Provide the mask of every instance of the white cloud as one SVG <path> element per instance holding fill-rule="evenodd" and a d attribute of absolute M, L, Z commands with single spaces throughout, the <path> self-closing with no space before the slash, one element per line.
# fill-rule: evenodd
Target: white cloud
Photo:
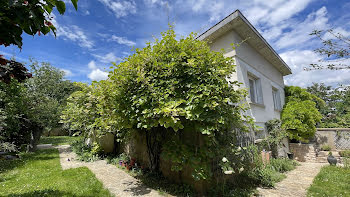
<path fill-rule="evenodd" d="M 100 70 L 101 69 L 95 69 L 97 70 L 92 70 L 92 72 L 88 74 L 88 78 L 92 80 L 93 81 L 97 81 L 104 80 L 108 78 L 108 73 Z"/>
<path fill-rule="evenodd" d="M 100 62 L 105 63 L 109 63 L 119 61 L 122 59 L 118 57 L 116 57 L 114 53 L 110 52 L 110 53 L 105 54 L 107 55 L 101 55 L 93 54 L 93 56 L 97 58 Z"/>
<path fill-rule="evenodd" d="M 81 28 L 75 25 L 71 25 L 69 26 L 65 25 L 61 25 L 56 21 L 56 17 L 52 12 L 51 17 L 52 15 L 52 19 L 51 21 L 56 28 L 57 29 L 56 34 L 57 37 L 61 37 L 65 40 L 70 40 L 77 43 L 80 46 L 84 48 L 90 49 L 94 46 L 94 42 L 89 38 Z"/>
<path fill-rule="evenodd" d="M 64 76 L 67 77 L 69 77 L 74 76 L 71 70 L 65 69 L 61 69 L 63 68 L 59 69 L 64 72 Z"/>
<path fill-rule="evenodd" d="M 97 69 L 97 67 L 95 61 L 90 61 L 88 64 L 88 68 L 92 70 Z"/>
<path fill-rule="evenodd" d="M 335 71 L 323 70 L 305 71 L 304 68 L 308 68 L 311 63 L 319 63 L 318 61 L 323 57 L 310 50 L 293 50 L 281 54 L 281 56 L 285 61 L 291 68 L 293 72 L 293 75 L 285 77 L 285 81 L 287 85 L 295 85 L 305 87 L 310 86 L 314 82 L 320 82 L 331 85 L 336 85 L 340 83 L 346 83 L 346 84 L 350 83 L 350 70 L 341 70 Z"/>
<path fill-rule="evenodd" d="M 118 36 L 112 35 L 111 40 L 117 42 L 119 44 L 130 46 L 133 46 L 137 44 L 133 41 L 129 40 L 128 39 L 124 37 L 120 37 Z"/>
<path fill-rule="evenodd" d="M 108 72 L 105 72 L 98 68 L 95 61 L 90 61 L 88 64 L 88 68 L 92 71 L 88 74 L 88 78 L 92 80 L 93 81 L 97 81 L 104 80 L 108 78 Z"/>
<path fill-rule="evenodd" d="M 137 9 L 136 7 L 136 3 L 133 1 L 122 1 L 104 0 L 97 0 L 99 1 L 111 11 L 112 11 L 117 18 L 123 17 L 128 15 L 131 14 L 135 14 Z"/>
<path fill-rule="evenodd" d="M 338 33 L 345 37 L 349 37 L 350 35 L 350 31 L 348 31 L 342 28 L 342 27 L 338 27 L 334 29 L 333 28 L 333 32 L 336 36 Z M 321 37 L 326 40 L 331 39 L 335 39 L 335 36 L 328 32 L 327 32 Z"/>
<path fill-rule="evenodd" d="M 291 23 L 287 26 L 292 28 L 292 30 L 288 32 L 283 33 L 279 39 L 276 43 L 277 48 L 282 49 L 280 48 L 285 48 L 290 46 L 297 45 L 305 44 L 305 42 L 312 39 L 313 37 L 309 35 L 313 30 L 318 29 L 324 29 L 328 27 L 328 24 L 327 11 L 326 7 L 321 8 L 315 12 L 310 13 L 304 21 L 300 23 Z"/>

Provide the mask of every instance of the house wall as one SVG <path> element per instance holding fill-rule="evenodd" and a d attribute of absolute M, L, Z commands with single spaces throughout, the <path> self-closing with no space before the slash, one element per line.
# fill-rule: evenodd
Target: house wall
<path fill-rule="evenodd" d="M 263 99 L 263 104 L 255 104 L 251 102 L 249 96 L 245 99 L 249 104 L 251 109 L 247 113 L 252 117 L 253 117 L 257 125 L 261 127 L 261 132 L 265 132 L 265 122 L 275 118 L 280 118 L 280 112 L 274 109 L 272 90 L 273 87 L 278 90 L 281 100 L 281 105 L 283 106 L 285 102 L 284 93 L 284 82 L 282 73 L 270 63 L 252 47 L 246 42 L 242 43 L 242 39 L 233 29 L 220 37 L 208 43 L 213 51 L 219 51 L 224 49 L 224 55 L 227 57 L 231 57 L 235 59 L 236 66 L 236 73 L 232 73 L 231 80 L 237 80 L 244 84 L 240 87 L 249 89 L 248 73 L 260 79 Z M 283 154 L 289 150 L 287 140 L 285 140 L 284 146 L 280 152 Z M 233 48 L 231 43 L 241 43 L 240 45 Z"/>

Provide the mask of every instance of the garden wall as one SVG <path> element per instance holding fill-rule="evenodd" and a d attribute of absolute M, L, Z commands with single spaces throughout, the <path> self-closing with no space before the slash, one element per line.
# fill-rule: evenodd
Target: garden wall
<path fill-rule="evenodd" d="M 323 145 L 328 145 L 330 146 L 332 150 L 345 150 L 350 149 L 350 128 L 318 128 L 316 133 L 315 135 L 317 146 L 320 147 Z"/>
<path fill-rule="evenodd" d="M 294 155 L 294 159 L 301 162 L 315 162 L 316 160 L 316 145 L 314 144 L 310 144 L 294 143 L 290 143 L 289 146 L 290 150 Z"/>
<path fill-rule="evenodd" d="M 197 192 L 204 194 L 208 188 L 206 182 L 202 181 L 195 181 L 192 176 L 192 171 L 189 167 L 185 167 L 181 172 L 171 171 L 171 162 L 166 161 L 161 158 L 160 161 L 160 170 L 165 177 L 175 182 L 180 183 L 185 183 L 194 187 Z M 123 149 L 126 154 L 128 154 L 131 158 L 135 158 L 137 162 L 146 167 L 150 165 L 148 156 L 147 147 L 146 137 L 144 132 L 135 131 L 132 135 L 128 137 L 127 143 L 124 144 Z M 189 139 L 194 139 L 187 136 L 185 136 Z"/>

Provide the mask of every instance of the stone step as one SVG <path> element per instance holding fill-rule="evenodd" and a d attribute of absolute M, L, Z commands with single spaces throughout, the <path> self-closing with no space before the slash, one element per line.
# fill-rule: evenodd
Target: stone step
<path fill-rule="evenodd" d="M 330 151 L 319 151 L 318 153 L 318 157 L 327 157 Z M 340 157 L 339 153 L 336 151 L 331 151 L 333 156 L 336 157 Z"/>
<path fill-rule="evenodd" d="M 328 163 L 327 157 L 317 157 L 316 160 L 316 162 L 321 163 Z M 334 157 L 337 159 L 338 163 L 342 163 L 342 158 L 340 157 Z"/>

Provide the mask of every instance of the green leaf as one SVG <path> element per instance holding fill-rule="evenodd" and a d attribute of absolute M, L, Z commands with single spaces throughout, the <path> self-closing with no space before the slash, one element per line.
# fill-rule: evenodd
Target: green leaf
<path fill-rule="evenodd" d="M 77 10 L 78 7 L 77 6 L 78 0 L 71 0 L 72 3 L 75 9 Z"/>
<path fill-rule="evenodd" d="M 65 3 L 62 1 L 57 1 L 56 4 L 57 9 L 60 14 L 63 15 L 65 13 L 66 7 Z"/>

